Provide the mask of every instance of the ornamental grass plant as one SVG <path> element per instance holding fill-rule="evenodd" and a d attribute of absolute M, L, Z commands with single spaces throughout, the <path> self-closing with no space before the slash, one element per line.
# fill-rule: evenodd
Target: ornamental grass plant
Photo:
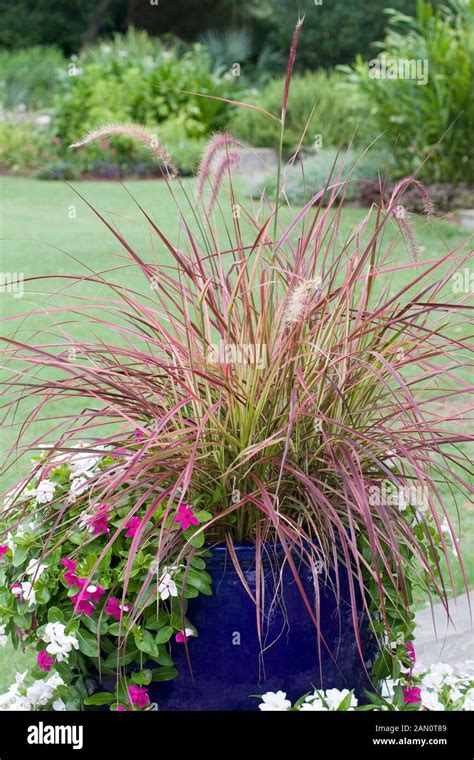
<path fill-rule="evenodd" d="M 30 410 L 3 465 L 5 474 L 22 457 L 35 455 L 33 470 L 10 488 L 2 518 L 1 611 L 5 634 L 38 650 L 38 675 L 54 666 L 63 679 L 78 686 L 78 701 L 87 699 L 84 682 L 88 662 L 100 673 L 122 673 L 113 709 L 147 708 L 146 683 L 175 676 L 167 645 L 173 635 L 184 643 L 196 633 L 186 615 L 187 598 L 212 592 L 204 561 L 215 543 L 225 543 L 239 573 L 236 544 L 249 541 L 255 548 L 257 626 L 264 616 L 265 556 L 289 565 L 318 633 L 321 622 L 299 579 L 299 564 L 332 572 L 337 594 L 341 569 L 348 573 L 356 637 L 359 623 L 356 600 L 360 598 L 383 650 L 412 639 L 412 584 L 418 584 L 449 609 L 453 561 L 461 563 L 455 527 L 442 495 L 442 483 L 461 495 L 471 492 L 467 444 L 473 438 L 458 425 L 459 411 L 451 402 L 467 403 L 472 387 L 465 323 L 472 312 L 465 295 L 453 300 L 450 282 L 466 265 L 469 249 L 448 250 L 438 259 L 419 254 L 402 196 L 417 187 L 429 216 L 433 213 L 425 189 L 414 176 L 402 180 L 342 241 L 338 232 L 350 175 L 338 168 L 325 186 L 283 225 L 281 213 L 286 168 L 279 168 L 276 199 L 248 208 L 241 202 L 232 176 L 240 145 L 229 133 L 217 133 L 206 147 L 193 196 L 182 182 L 185 201 L 176 206 L 180 229 L 172 240 L 160 230 L 160 209 L 140 208 L 153 240 L 151 255 L 134 249 L 99 209 L 92 208 L 146 282 L 145 295 L 119 277 L 122 264 L 84 276 L 58 275 L 58 286 L 89 282 L 102 286 L 94 303 L 75 295 L 75 304 L 55 308 L 56 329 L 44 339 L 23 341 L 20 330 L 2 340 L 2 425 L 14 424 L 26 402 Z M 173 198 L 177 182 L 166 148 L 136 125 L 107 125 L 81 142 L 119 132 L 148 142 L 166 170 L 165 181 Z M 298 25 L 291 51 L 280 116 L 268 114 L 283 130 L 299 29 Z M 401 261 L 384 234 L 394 224 L 406 242 L 407 260 Z M 75 320 L 87 321 L 90 339 L 78 342 L 71 327 Z M 49 419 L 47 432 L 34 433 L 37 419 Z M 395 287 L 392 274 L 405 271 L 405 285 Z M 140 669 L 151 656 L 158 665 L 152 673 Z M 67 412 L 71 399 L 80 401 L 81 413 Z M 172 265 L 160 264 L 160 251 L 172 256 Z M 51 404 L 66 411 L 48 417 Z M 132 663 L 138 666 L 130 679 L 124 670 Z M 387 660 L 381 659 L 377 677 L 383 676 Z"/>

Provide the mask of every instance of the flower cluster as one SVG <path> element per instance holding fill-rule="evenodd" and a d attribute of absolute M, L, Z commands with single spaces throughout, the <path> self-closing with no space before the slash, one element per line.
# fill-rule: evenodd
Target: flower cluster
<path fill-rule="evenodd" d="M 388 679 L 382 683 L 381 694 L 370 694 L 370 704 L 360 705 L 353 691 L 335 689 L 317 690 L 298 699 L 294 706 L 283 691 L 265 693 L 261 697 L 261 702 L 258 706 L 261 711 L 346 711 L 363 710 L 382 711 L 397 710 L 448 711 L 474 711 L 474 661 L 467 661 L 454 667 L 444 663 L 433 664 L 428 668 L 415 663 L 414 649 L 411 647 L 413 667 L 402 677 L 396 680 Z"/>
<path fill-rule="evenodd" d="M 15 681 L 4 694 L 0 694 L 0 710 L 7 711 L 19 711 L 46 710 L 63 711 L 67 709 L 66 704 L 62 697 L 66 697 L 67 689 L 62 678 L 56 672 L 46 679 L 37 679 L 28 687 L 25 682 L 28 674 L 27 670 L 23 673 L 17 673 Z"/>
<path fill-rule="evenodd" d="M 211 516 L 190 501 L 183 503 L 181 492 L 175 504 L 164 501 L 150 514 L 150 501 L 137 504 L 131 496 L 106 500 L 97 496 L 94 483 L 105 482 L 135 447 L 142 443 L 144 435 L 138 430 L 132 437 L 130 447 L 111 452 L 91 453 L 80 443 L 72 456 L 62 453 L 51 458 L 37 457 L 34 461 L 35 471 L 25 488 L 8 495 L 4 519 L 7 526 L 5 539 L 0 540 L 0 647 L 11 640 L 14 646 L 35 648 L 37 661 L 32 674 L 43 687 L 41 709 L 50 709 L 51 699 L 46 699 L 53 669 L 75 695 L 79 707 L 84 701 L 93 704 L 95 699 L 85 688 L 84 674 L 100 679 L 99 673 L 116 676 L 118 656 L 126 658 L 132 668 L 110 700 L 113 709 L 150 709 L 146 686 L 152 680 L 165 680 L 176 676 L 169 644 L 180 646 L 198 633 L 186 616 L 187 599 L 211 591 L 211 579 L 205 570 L 203 525 Z M 19 692 L 15 684 L 4 698 L 5 710 L 17 698 L 33 705 L 32 696 L 41 686 L 30 686 L 30 694 Z M 163 563 L 156 551 L 163 525 L 170 532 L 172 549 Z M 147 538 L 129 566 L 129 550 L 143 527 Z M 193 547 L 192 566 L 176 560 L 187 544 Z M 57 543 L 48 543 L 49 526 L 58 523 Z M 101 693 L 98 703 L 105 704 L 108 698 Z M 145 678 L 143 669 L 145 662 L 149 669 Z M 117 537 L 107 549 L 112 534 Z"/>
<path fill-rule="evenodd" d="M 352 711 L 356 709 L 358 705 L 358 701 L 353 692 L 346 689 L 341 690 L 334 688 L 326 690 L 316 690 L 311 694 L 305 695 L 301 698 L 292 706 L 291 701 L 287 699 L 287 695 L 284 691 L 272 692 L 268 692 L 262 695 L 262 701 L 258 706 L 261 711 L 287 711 L 291 710 L 296 711 Z"/>
<path fill-rule="evenodd" d="M 446 663 L 439 663 L 433 664 L 428 668 L 421 664 L 415 664 L 408 674 L 403 674 L 397 679 L 388 679 L 383 683 L 382 694 L 383 701 L 379 709 L 413 709 L 431 711 L 455 711 L 474 710 L 474 660 L 458 664 L 454 667 Z"/>

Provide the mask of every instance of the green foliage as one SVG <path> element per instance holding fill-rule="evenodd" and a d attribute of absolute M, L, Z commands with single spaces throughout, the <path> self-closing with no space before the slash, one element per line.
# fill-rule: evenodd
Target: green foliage
<path fill-rule="evenodd" d="M 469 160 L 474 129 L 474 100 L 471 95 L 474 89 L 474 0 L 458 0 L 437 13 L 430 2 L 419 2 L 417 18 L 413 19 L 392 13 L 389 32 L 382 46 L 386 59 L 425 60 L 429 62 L 429 81 L 422 86 L 415 78 L 386 79 L 373 77 L 371 70 L 359 56 L 355 69 L 355 78 L 370 102 L 370 120 L 380 132 L 384 131 L 387 143 L 395 147 L 398 176 L 411 174 L 429 157 L 420 174 L 425 181 L 474 181 L 474 165 Z"/>
<path fill-rule="evenodd" d="M 0 52 L 0 103 L 3 109 L 12 109 L 22 105 L 26 106 L 29 110 L 52 106 L 54 94 L 60 84 L 60 71 L 65 69 L 65 61 L 60 51 L 55 47 L 42 47 L 36 46 L 13 51 L 4 50 Z"/>
<path fill-rule="evenodd" d="M 57 102 L 56 129 L 62 142 L 64 154 L 68 154 L 68 146 L 92 129 L 110 122 L 137 122 L 157 131 L 158 137 L 162 139 L 162 126 L 171 121 L 173 126 L 165 127 L 165 135 L 174 135 L 174 146 L 185 159 L 186 168 L 193 168 L 197 153 L 197 141 L 224 124 L 230 107 L 221 101 L 186 94 L 184 90 L 226 97 L 236 97 L 236 86 L 234 82 L 227 82 L 212 73 L 210 59 L 201 45 L 186 49 L 177 44 L 166 45 L 157 39 L 152 40 L 144 33 L 131 30 L 126 36 L 117 35 L 110 44 L 102 43 L 87 50 L 77 62 L 76 75 L 68 77 L 68 86 Z M 104 153 L 104 145 L 87 147 L 83 152 L 84 162 L 110 158 L 119 163 L 141 161 L 146 154 L 140 149 L 134 149 L 128 138 L 114 138 L 109 142 L 114 153 Z M 189 146 L 185 146 L 186 139 L 190 141 Z"/>
<path fill-rule="evenodd" d="M 139 509 L 123 488 L 118 508 L 110 509 L 104 504 L 88 516 L 78 504 L 74 489 L 86 467 L 89 476 L 110 473 L 118 459 L 124 462 L 124 455 L 112 457 L 102 450 L 101 455 L 95 457 L 82 453 L 67 457 L 67 463 L 52 462 L 46 479 L 40 471 L 47 461 L 36 456 L 33 480 L 23 493 L 22 520 L 12 519 L 7 548 L 0 570 L 0 605 L 4 630 L 18 648 L 18 627 L 23 629 L 22 645 L 52 654 L 55 668 L 79 700 L 83 698 L 84 676 L 115 675 L 117 665 L 133 665 L 125 683 L 146 685 L 153 681 L 167 681 L 178 675 L 167 647 L 171 638 L 184 627 L 198 634 L 186 617 L 186 604 L 181 598 L 211 593 L 211 580 L 202 558 L 202 568 L 191 567 L 186 574 L 186 565 L 176 560 L 189 535 L 179 525 L 177 505 L 163 502 L 156 506 L 153 514 L 142 504 Z M 167 565 L 156 562 L 156 547 L 162 521 L 166 518 L 177 542 Z M 51 546 L 44 530 L 45 524 L 50 524 L 61 503 L 73 520 L 66 524 L 58 523 L 58 546 Z M 139 552 L 132 556 L 132 521 L 139 521 L 134 530 L 147 521 L 148 540 Z M 87 699 L 86 704 L 103 705 L 119 700 L 129 707 L 127 692 L 121 696 L 120 686 L 116 695 L 99 694 Z M 57 633 L 63 652 L 53 651 L 49 631 L 53 625 L 64 628 Z M 32 486 L 47 482 L 55 497 L 46 501 Z M 187 508 L 203 526 L 211 515 L 188 504 Z M 47 551 L 47 562 L 41 563 L 34 578 L 27 568 L 42 559 Z M 143 654 L 151 657 L 159 667 L 145 671 Z M 122 529 L 113 547 L 107 549 L 111 531 Z M 25 578 L 31 578 L 32 583 L 23 584 L 21 593 L 15 594 L 10 591 L 23 582 Z M 64 631 L 70 639 L 69 648 L 64 643 Z M 36 668 L 38 678 L 45 673 Z M 132 438 L 132 446 L 137 447 L 136 440 Z M 41 519 L 37 510 L 41 504 Z M 208 556 L 205 550 L 199 553 Z"/>
<path fill-rule="evenodd" d="M 5 121 L 0 123 L 0 163 L 13 172 L 31 172 L 49 161 L 54 148 L 51 136 L 48 132 L 38 129 L 36 125 L 29 122 L 13 122 Z"/>
<path fill-rule="evenodd" d="M 315 107 L 303 144 L 306 147 L 314 145 L 316 135 L 321 135 L 323 146 L 336 146 L 349 143 L 355 129 L 361 104 L 356 88 L 345 82 L 343 76 L 337 72 L 318 71 L 300 76 L 295 76 L 291 84 L 284 139 L 284 150 L 290 153 L 296 148 L 300 141 L 313 108 Z M 278 144 L 280 129 L 279 123 L 260 112 L 242 107 L 233 119 L 230 129 L 240 140 L 252 145 L 262 147 L 274 147 Z M 278 117 L 280 116 L 284 79 L 279 77 L 270 82 L 251 99 L 247 99 Z"/>
<path fill-rule="evenodd" d="M 277 50 L 289 51 L 293 32 L 298 16 L 305 18 L 297 55 L 296 66 L 298 70 L 315 69 L 321 67 L 330 68 L 338 64 L 352 62 L 357 53 L 362 53 L 364 57 L 371 57 L 371 44 L 383 36 L 386 20 L 383 11 L 388 5 L 404 13 L 412 13 L 416 6 L 416 0 L 375 0 L 360 2 L 332 2 L 325 0 L 319 5 L 313 0 L 274 0 L 270 3 L 265 0 L 257 0 L 253 4 L 251 12 L 256 28 L 258 40 Z"/>
<path fill-rule="evenodd" d="M 0 0 L 0 14 L 2 21 L 0 28 L 0 45 L 10 49 L 36 45 L 57 45 L 67 53 L 77 52 L 81 46 L 90 21 L 97 7 L 97 0 L 37 0 L 33 3 L 29 0 Z M 101 33 L 106 33 L 116 28 L 113 14 L 109 12 L 102 13 L 100 28 Z M 125 1 L 115 0 L 113 11 L 119 4 L 126 13 Z"/>

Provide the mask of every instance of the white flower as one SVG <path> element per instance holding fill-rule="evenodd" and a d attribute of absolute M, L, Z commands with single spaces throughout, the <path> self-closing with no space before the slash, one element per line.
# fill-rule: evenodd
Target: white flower
<path fill-rule="evenodd" d="M 307 698 L 300 708 L 300 711 L 327 711 L 327 707 L 325 707 L 322 701 L 319 697 L 313 697 L 315 696 Z"/>
<path fill-rule="evenodd" d="M 72 480 L 69 494 L 68 498 L 68 502 L 74 501 L 77 497 L 81 495 L 86 491 L 89 486 L 89 481 L 84 477 L 79 477 Z"/>
<path fill-rule="evenodd" d="M 74 456 L 70 459 L 69 465 L 73 479 L 83 475 L 89 477 L 93 475 L 93 470 L 102 457 L 93 456 L 87 453 L 82 453 Z"/>
<path fill-rule="evenodd" d="M 462 706 L 462 710 L 465 711 L 473 711 L 474 709 L 474 688 L 471 688 L 466 694 L 464 702 Z"/>
<path fill-rule="evenodd" d="M 21 598 L 28 602 L 29 607 L 36 604 L 36 598 L 35 591 L 32 584 L 25 581 L 20 584 L 14 586 L 11 590 L 12 594 Z"/>
<path fill-rule="evenodd" d="M 74 636 L 65 634 L 65 626 L 60 623 L 47 623 L 41 639 L 47 643 L 46 651 L 51 654 L 57 657 L 58 662 L 68 659 L 69 654 L 73 648 L 78 649 L 79 645 L 78 641 Z"/>
<path fill-rule="evenodd" d="M 50 502 L 53 500 L 56 484 L 46 478 L 45 480 L 42 480 L 32 492 L 32 495 L 34 495 L 38 504 L 45 504 Z"/>
<path fill-rule="evenodd" d="M 41 679 L 39 679 L 30 687 L 27 690 L 26 696 L 32 703 L 39 706 L 43 706 L 52 698 L 54 689 L 45 681 Z"/>
<path fill-rule="evenodd" d="M 286 699 L 286 693 L 281 691 L 275 692 L 268 692 L 262 695 L 262 703 L 258 704 L 261 711 L 287 711 L 291 706 L 291 702 Z"/>
<path fill-rule="evenodd" d="M 60 686 L 64 685 L 64 682 L 61 676 L 57 673 L 53 673 L 47 680 L 47 683 L 54 689 L 58 688 Z"/>
<path fill-rule="evenodd" d="M 339 690 L 334 688 L 326 691 L 325 694 L 325 699 L 327 703 L 330 710 L 337 710 L 340 705 L 344 699 L 349 696 L 350 693 L 348 689 Z M 358 705 L 358 701 L 354 695 L 352 695 L 349 704 L 348 710 L 351 710 Z"/>
<path fill-rule="evenodd" d="M 426 689 L 421 689 L 420 696 L 421 702 L 423 707 L 428 710 L 433 711 L 444 711 L 444 705 L 439 701 L 437 693 Z"/>
<path fill-rule="evenodd" d="M 177 587 L 175 582 L 172 578 L 168 571 L 164 573 L 159 582 L 158 588 L 158 592 L 160 596 L 163 601 L 170 597 L 177 597 L 178 593 Z"/>
<path fill-rule="evenodd" d="M 48 567 L 46 564 L 42 564 L 39 560 L 31 559 L 29 562 L 28 566 L 25 571 L 27 575 L 34 575 L 34 583 L 40 578 L 44 571 Z"/>
<path fill-rule="evenodd" d="M 453 676 L 453 669 L 450 665 L 443 663 L 437 663 L 430 666 L 430 669 L 422 679 L 422 686 L 426 689 L 431 689 L 438 691 L 441 689 L 447 676 Z"/>
<path fill-rule="evenodd" d="M 64 711 L 66 710 L 66 706 L 62 699 L 58 698 L 52 703 L 52 707 L 54 711 Z"/>
<path fill-rule="evenodd" d="M 5 634 L 5 627 L 4 625 L 0 625 L 0 646 L 3 647 L 8 643 L 8 638 Z"/>

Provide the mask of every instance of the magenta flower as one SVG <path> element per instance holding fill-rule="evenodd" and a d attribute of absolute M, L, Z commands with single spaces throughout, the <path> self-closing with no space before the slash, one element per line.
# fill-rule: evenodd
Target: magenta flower
<path fill-rule="evenodd" d="M 0 559 L 2 559 L 8 550 L 9 549 L 8 545 L 0 545 Z"/>
<path fill-rule="evenodd" d="M 123 706 L 123 705 L 119 705 L 117 706 L 115 711 L 126 711 L 126 707 Z"/>
<path fill-rule="evenodd" d="M 145 436 L 142 430 L 141 430 L 137 428 L 134 432 L 134 437 L 135 441 L 140 442 L 141 442 L 144 440 Z"/>
<path fill-rule="evenodd" d="M 135 685 L 132 685 L 128 688 L 130 699 L 133 705 L 139 708 L 143 708 L 150 704 L 150 699 L 146 688 Z"/>
<path fill-rule="evenodd" d="M 178 643 L 183 643 L 187 642 L 189 638 L 190 638 L 194 635 L 194 631 L 189 628 L 187 628 L 183 631 L 179 631 L 176 635 L 174 640 Z"/>
<path fill-rule="evenodd" d="M 96 586 L 92 584 L 84 588 L 85 584 L 85 579 L 78 579 L 82 584 L 82 588 L 78 593 L 70 598 L 72 603 L 73 603 L 75 612 L 83 613 L 89 616 L 95 611 L 95 607 L 93 603 L 97 603 L 102 595 L 106 593 L 106 589 L 99 585 Z"/>
<path fill-rule="evenodd" d="M 38 669 L 46 671 L 50 671 L 54 663 L 54 658 L 49 656 L 46 650 L 41 650 L 37 656 Z"/>
<path fill-rule="evenodd" d="M 191 505 L 187 504 L 180 504 L 175 515 L 174 522 L 181 523 L 182 530 L 186 530 L 191 525 L 199 525 L 199 521 L 194 515 L 193 510 Z"/>
<path fill-rule="evenodd" d="M 416 663 L 416 655 L 414 647 L 412 643 L 408 643 L 407 642 L 406 647 L 408 653 L 408 657 L 411 661 L 413 665 Z"/>
<path fill-rule="evenodd" d="M 80 585 L 78 576 L 75 573 L 77 565 L 77 561 L 74 561 L 67 558 L 62 558 L 61 562 L 66 569 L 66 572 L 62 575 L 68 587 L 78 586 Z"/>
<path fill-rule="evenodd" d="M 118 599 L 114 597 L 110 597 L 107 601 L 105 608 L 105 613 L 114 617 L 118 622 L 121 619 L 123 612 L 128 612 L 130 608 L 129 605 L 120 605 Z"/>
<path fill-rule="evenodd" d="M 95 514 L 88 518 L 88 523 L 94 535 L 98 535 L 102 533 L 109 533 L 109 529 L 107 524 L 110 518 L 109 509 L 108 504 L 102 504 L 98 509 Z"/>
<path fill-rule="evenodd" d="M 403 687 L 404 702 L 407 704 L 412 704 L 417 703 L 421 701 L 421 689 L 418 687 Z"/>
<path fill-rule="evenodd" d="M 128 520 L 125 525 L 127 532 L 125 533 L 125 537 L 132 538 L 136 535 L 141 522 L 139 517 L 134 516 Z"/>

